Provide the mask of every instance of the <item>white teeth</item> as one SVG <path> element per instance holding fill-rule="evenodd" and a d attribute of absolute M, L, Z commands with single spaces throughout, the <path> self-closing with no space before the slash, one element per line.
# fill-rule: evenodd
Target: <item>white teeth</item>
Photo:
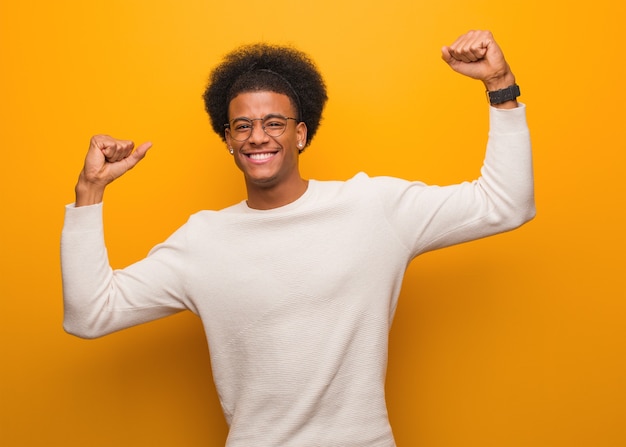
<path fill-rule="evenodd" d="M 251 159 L 258 160 L 262 160 L 270 158 L 275 154 L 271 153 L 251 153 L 253 154 L 249 154 L 249 156 Z"/>

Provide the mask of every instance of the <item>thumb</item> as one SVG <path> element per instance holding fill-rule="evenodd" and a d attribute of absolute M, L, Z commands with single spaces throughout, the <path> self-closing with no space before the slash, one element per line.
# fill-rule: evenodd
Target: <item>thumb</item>
<path fill-rule="evenodd" d="M 152 142 L 144 142 L 139 146 L 135 149 L 134 153 L 142 159 L 146 154 L 148 150 L 152 147 Z"/>
<path fill-rule="evenodd" d="M 128 169 L 131 169 L 143 159 L 148 151 L 152 146 L 152 142 L 145 142 L 138 146 L 126 159 Z"/>
<path fill-rule="evenodd" d="M 148 141 L 136 147 L 134 151 L 127 157 L 120 161 L 124 161 L 124 172 L 128 171 L 135 167 L 146 155 L 147 151 L 152 147 L 152 143 Z"/>

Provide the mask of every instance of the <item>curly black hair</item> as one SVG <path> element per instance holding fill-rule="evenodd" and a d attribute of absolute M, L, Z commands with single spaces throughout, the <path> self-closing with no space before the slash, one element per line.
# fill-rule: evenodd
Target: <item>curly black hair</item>
<path fill-rule="evenodd" d="M 322 77 L 313 61 L 304 53 L 292 47 L 258 43 L 240 47 L 225 56 L 223 62 L 212 71 L 203 97 L 206 110 L 210 118 L 213 130 L 225 141 L 224 124 L 228 122 L 228 108 L 231 100 L 240 93 L 254 91 L 269 91 L 287 95 L 297 112 L 299 120 L 307 125 L 307 146 L 315 135 L 320 123 L 324 106 L 327 100 L 326 86 Z"/>

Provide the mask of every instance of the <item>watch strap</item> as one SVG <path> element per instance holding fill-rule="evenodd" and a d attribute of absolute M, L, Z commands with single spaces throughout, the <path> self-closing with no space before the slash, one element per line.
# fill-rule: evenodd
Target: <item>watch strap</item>
<path fill-rule="evenodd" d="M 506 88 L 494 91 L 487 91 L 489 102 L 491 105 L 495 105 L 503 103 L 509 101 L 513 100 L 520 96 L 520 88 L 516 83 Z"/>

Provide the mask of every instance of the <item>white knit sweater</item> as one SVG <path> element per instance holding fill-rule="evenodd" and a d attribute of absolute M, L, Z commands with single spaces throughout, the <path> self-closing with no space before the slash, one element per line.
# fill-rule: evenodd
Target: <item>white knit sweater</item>
<path fill-rule="evenodd" d="M 423 252 L 513 229 L 534 216 L 532 165 L 524 105 L 515 110 L 492 110 L 489 143 L 480 179 L 443 188 L 386 177 L 371 178 L 362 173 L 345 182 L 310 181 L 306 194 L 287 206 L 265 211 L 249 209 L 244 202 L 217 212 L 205 211 L 197 213 L 165 242 L 156 246 L 146 258 L 120 271 L 110 269 L 103 236 L 102 205 L 76 208 L 68 204 L 62 239 L 62 262 L 65 308 L 64 328 L 70 333 L 89 339 L 187 309 L 200 316 L 205 327 L 219 396 L 230 429 L 227 446 L 362 447 L 395 446 L 387 415 L 384 392 L 388 336 L 405 270 L 411 259 Z"/>

